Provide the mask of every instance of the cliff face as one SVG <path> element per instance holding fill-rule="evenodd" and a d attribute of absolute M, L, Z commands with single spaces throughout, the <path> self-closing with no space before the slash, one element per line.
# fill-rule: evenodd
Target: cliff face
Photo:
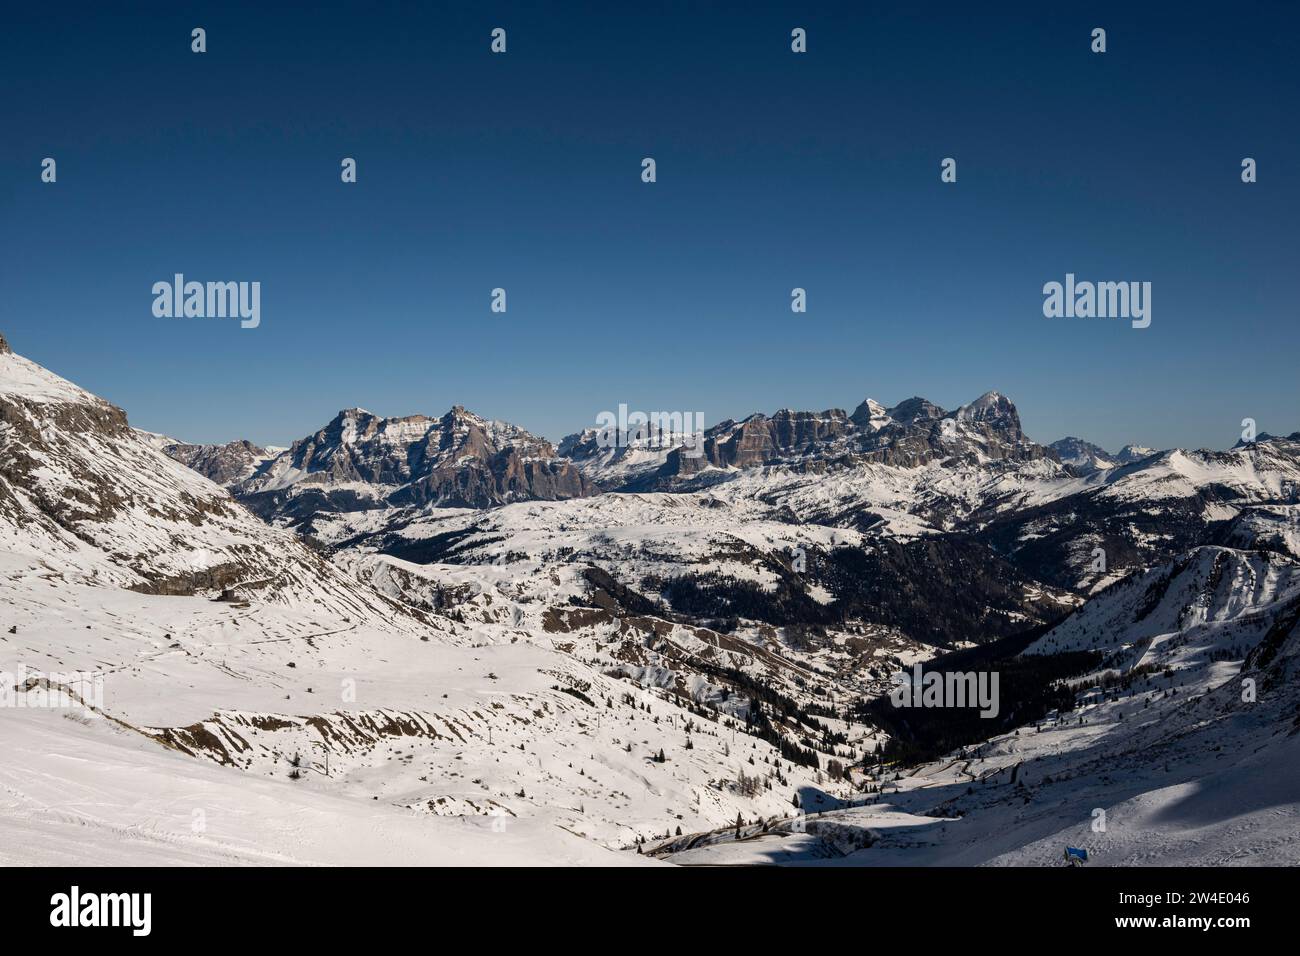
<path fill-rule="evenodd" d="M 218 484 L 227 485 L 251 477 L 259 466 L 273 455 L 270 451 L 245 440 L 239 440 L 220 445 L 200 445 L 181 443 L 172 443 L 161 446 L 164 453 L 208 478 Z"/>
<path fill-rule="evenodd" d="M 251 475 L 231 485 L 235 494 L 266 518 L 305 518 L 308 512 L 361 510 L 391 506 L 428 505 L 481 508 L 522 500 L 552 500 L 587 496 L 596 490 L 573 463 L 557 455 L 552 444 L 510 423 L 487 420 L 457 405 L 438 419 L 421 415 L 384 418 L 358 408 L 342 410 L 328 425 L 260 464 Z"/>
<path fill-rule="evenodd" d="M 1023 432 L 1015 404 L 997 392 L 990 392 L 951 412 L 917 396 L 888 409 L 873 400 L 863 400 L 851 415 L 838 408 L 818 412 L 783 409 L 770 416 L 754 414 L 741 421 L 725 420 L 704 432 L 703 455 L 694 457 L 666 449 L 656 461 L 645 456 L 624 470 L 624 484 L 611 486 L 607 477 L 614 471 L 618 453 L 598 448 L 587 433 L 569 437 L 562 445 L 585 472 L 600 476 L 603 488 L 622 487 L 628 490 L 671 489 L 675 478 L 693 475 L 711 466 L 722 469 L 743 469 L 778 466 L 819 474 L 835 467 L 874 463 L 910 469 L 944 461 L 971 467 L 1059 459 L 1056 451 L 1031 441 Z"/>

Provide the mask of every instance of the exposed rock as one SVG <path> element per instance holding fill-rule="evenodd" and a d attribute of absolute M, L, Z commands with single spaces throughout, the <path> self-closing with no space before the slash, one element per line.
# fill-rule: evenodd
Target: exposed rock
<path fill-rule="evenodd" d="M 1052 443 L 1049 447 L 1056 451 L 1062 462 L 1074 469 L 1077 474 L 1084 475 L 1106 470 L 1120 463 L 1117 457 L 1112 455 L 1093 443 L 1071 436 Z"/>
<path fill-rule="evenodd" d="M 383 628 L 395 620 L 412 630 L 419 629 L 418 616 L 343 575 L 293 535 L 266 526 L 231 498 L 230 494 L 163 454 L 150 439 L 130 426 L 124 411 L 19 355 L 0 353 L 0 536 L 33 567 L 58 568 L 61 578 L 101 587 L 119 587 L 153 595 L 183 595 L 230 590 L 242 600 L 253 596 L 261 603 L 300 604 L 336 609 L 356 620 L 364 615 Z"/>
<path fill-rule="evenodd" d="M 553 500 L 587 496 L 597 490 L 572 463 L 558 456 L 552 444 L 510 423 L 486 420 L 457 405 L 439 419 L 421 415 L 383 418 L 359 408 L 342 410 L 328 425 L 257 468 L 256 472 L 231 487 L 238 497 L 264 517 L 302 523 L 318 512 L 364 510 L 377 507 L 423 505 L 485 507 L 521 500 Z"/>
<path fill-rule="evenodd" d="M 939 460 L 971 466 L 1026 462 L 1043 459 L 1058 460 L 1055 450 L 1034 443 L 1024 435 L 1014 403 L 995 391 L 951 412 L 917 396 L 888 409 L 868 398 L 850 415 L 840 408 L 817 412 L 779 411 L 770 417 L 756 413 L 739 422 L 727 420 L 705 431 L 702 456 L 691 457 L 678 448 L 665 450 L 658 460 L 643 457 L 637 467 L 615 470 L 618 451 L 598 447 L 588 431 L 565 440 L 561 446 L 585 472 L 600 476 L 606 490 L 680 490 L 680 479 L 695 476 L 708 469 L 742 469 L 779 466 L 813 474 L 868 463 L 914 468 Z M 611 481 L 611 473 L 622 481 Z"/>
<path fill-rule="evenodd" d="M 220 445 L 202 445 L 179 443 L 166 444 L 161 448 L 165 454 L 198 472 L 218 484 L 225 485 L 251 477 L 259 465 L 272 456 L 271 452 L 244 439 Z"/>

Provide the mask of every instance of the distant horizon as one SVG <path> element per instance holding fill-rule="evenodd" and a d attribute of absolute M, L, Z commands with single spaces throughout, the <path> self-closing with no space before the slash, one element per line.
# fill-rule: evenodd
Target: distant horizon
<path fill-rule="evenodd" d="M 848 3 L 658 4 L 651 9 L 503 3 L 487 9 L 323 3 L 309 11 L 236 2 L 201 10 L 148 3 L 140 16 L 91 5 L 67 12 L 18 7 L 0 37 L 0 101 L 6 117 L 6 148 L 0 152 L 0 324 L 18 351 L 127 410 L 136 427 L 193 442 L 285 445 L 351 404 L 400 415 L 459 404 L 557 442 L 616 406 L 701 412 L 710 423 L 783 407 L 820 410 L 871 397 L 920 395 L 951 409 L 993 387 L 1018 403 L 1025 432 L 1045 444 L 1071 435 L 1104 447 L 1231 448 L 1248 417 L 1265 433 L 1300 429 L 1300 315 L 1285 276 L 1295 271 L 1300 128 L 1288 118 L 1300 96 L 1300 6 L 1261 0 L 1232 8 L 1194 2 L 1161 9 L 1103 0 L 1072 11 L 1022 0 L 988 9 L 940 2 L 921 12 Z M 223 311 L 187 313 L 176 277 L 239 289 Z M 491 30 L 508 30 L 508 51 L 492 53 Z M 1107 30 L 1106 51 L 1091 50 L 1093 29 Z M 806 30 L 806 52 L 792 50 L 793 27 Z M 192 50 L 193 28 L 206 29 L 206 50 Z M 57 160 L 57 180 L 43 182 L 44 160 Z M 642 181 L 644 159 L 655 160 L 655 182 Z M 236 300 L 258 314 L 230 318 Z"/>
<path fill-rule="evenodd" d="M 202 445 L 224 445 L 232 442 L 247 441 L 261 448 L 290 448 L 295 442 L 315 434 L 345 411 L 358 410 L 382 419 L 393 419 L 421 416 L 436 420 L 458 406 L 489 421 L 498 421 L 518 426 L 558 447 L 564 439 L 598 425 L 593 421 L 556 436 L 536 431 L 519 418 L 506 415 L 488 415 L 462 402 L 452 401 L 441 413 L 418 410 L 394 413 L 380 412 L 360 404 L 342 404 L 315 426 L 307 428 L 293 438 L 265 441 L 246 435 L 197 441 L 185 435 L 162 431 L 141 425 L 135 420 L 131 409 L 119 405 L 110 396 L 99 395 L 122 408 L 133 428 L 185 444 Z M 851 414 L 857 406 L 872 399 L 888 410 L 916 397 L 928 401 L 950 413 L 990 393 L 999 394 L 1011 401 L 1021 419 L 1022 430 L 1031 441 L 1046 447 L 1066 439 L 1080 440 L 1096 446 L 1114 457 L 1126 447 L 1148 448 L 1155 452 L 1177 449 L 1222 451 L 1229 450 L 1237 441 L 1220 446 L 1202 446 L 1170 445 L 1133 440 L 1112 447 L 1093 440 L 1085 434 L 1072 433 L 1045 440 L 1034 437 L 1025 425 L 1024 411 L 1014 397 L 995 387 L 954 405 L 934 401 L 929 396 L 913 394 L 894 402 L 886 402 L 869 395 L 849 405 L 831 405 L 803 408 L 781 405 L 769 411 L 753 410 L 742 415 L 723 415 L 715 419 L 706 418 L 709 428 L 728 420 L 741 422 L 753 415 L 772 416 L 783 410 L 805 413 L 818 413 L 836 410 Z M 61 374 L 57 368 L 25 354 L 10 341 L 12 351 L 85 389 L 82 384 Z M 1283 437 L 1300 431 L 1298 426 L 1274 430 L 1259 428 L 1259 437 Z M 8 338 L 0 328 L 0 337 Z"/>

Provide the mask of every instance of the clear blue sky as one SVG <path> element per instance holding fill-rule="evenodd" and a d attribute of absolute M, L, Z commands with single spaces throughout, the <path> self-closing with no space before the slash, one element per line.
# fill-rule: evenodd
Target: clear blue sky
<path fill-rule="evenodd" d="M 1300 16 L 1294 3 L 726 4 L 319 4 L 305 10 L 228 3 L 134 4 L 128 14 L 97 5 L 9 6 L 0 36 L 0 327 L 17 350 L 126 408 L 134 425 L 195 441 L 291 442 L 353 404 L 384 414 L 441 413 L 456 402 L 556 439 L 615 407 L 703 412 L 708 422 L 779 408 L 851 407 L 868 395 L 889 405 L 917 393 L 950 408 L 993 387 L 1015 399 L 1030 436 L 1045 442 L 1071 433 L 1102 443 L 1230 447 L 1248 415 L 1272 433 L 1300 429 L 1297 223 L 1300 219 Z M 1082 278 L 1153 282 L 1153 325 L 1043 318 L 1041 285 L 1072 271 Z M 198 280 L 260 280 L 262 327 L 246 331 L 230 320 L 154 318 L 150 287 L 178 271 Z M 492 27 L 508 29 L 508 54 L 488 52 Z M 359 183 L 339 182 L 341 157 L 358 159 Z M 809 53 L 790 53 L 791 27 L 808 29 Z M 1240 183 L 1241 157 L 1257 158 L 1260 182 Z M 58 159 L 58 184 L 39 182 L 42 157 Z M 939 161 L 958 159 L 958 184 L 939 182 Z M 190 53 L 191 27 L 207 28 L 208 53 Z M 1089 52 L 1092 27 L 1108 29 L 1108 53 Z M 808 289 L 808 314 L 789 311 L 793 286 Z M 509 312 L 490 313 L 489 292 L 507 288 Z M 657 159 L 658 183 L 640 182 L 641 157 Z"/>

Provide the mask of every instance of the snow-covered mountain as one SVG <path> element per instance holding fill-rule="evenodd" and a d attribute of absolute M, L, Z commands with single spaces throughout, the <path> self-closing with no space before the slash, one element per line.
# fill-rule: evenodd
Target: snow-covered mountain
<path fill-rule="evenodd" d="M 1156 449 L 1130 444 L 1126 445 L 1117 453 L 1113 455 L 1094 443 L 1072 436 L 1051 443 L 1049 447 L 1056 452 L 1062 462 L 1071 466 L 1078 474 L 1085 475 L 1140 461 L 1156 454 Z"/>
<path fill-rule="evenodd" d="M 634 848 L 645 839 L 745 818 L 780 815 L 797 792 L 820 786 L 815 754 L 849 750 L 797 704 L 728 668 L 766 653 L 734 640 L 723 654 L 706 633 L 680 631 L 690 654 L 716 669 L 713 677 L 681 681 L 649 660 L 634 678 L 582 658 L 558 630 L 516 612 L 530 600 L 509 601 L 482 576 L 454 600 L 421 607 L 402 589 L 397 565 L 383 575 L 323 559 L 293 534 L 260 521 L 220 487 L 166 456 L 115 407 L 8 350 L 0 354 L 0 692 L 0 860 L 10 864 L 60 861 L 202 863 L 261 862 L 590 863 L 637 859 Z M 659 640 L 653 617 L 635 625 L 620 612 L 601 625 L 606 633 L 625 632 L 629 647 Z M 589 603 L 609 594 L 597 575 L 577 591 Z M 89 697 L 75 673 L 99 683 L 100 693 Z"/>
<path fill-rule="evenodd" d="M 1300 495 L 1294 495 L 1285 503 L 1271 506 L 1263 505 L 1244 509 L 1236 518 L 1225 527 L 1218 542 L 1230 547 L 1276 551 L 1300 560 L 1300 502 Z"/>
<path fill-rule="evenodd" d="M 1084 475 L 1114 467 L 1118 463 L 1118 459 L 1097 445 L 1076 437 L 1067 437 L 1052 443 L 1049 447 L 1056 452 L 1062 462 L 1072 467 L 1077 472 Z"/>
<path fill-rule="evenodd" d="M 835 809 L 798 822 L 712 832 L 660 843 L 651 852 L 660 859 L 686 864 L 837 862 L 855 865 L 1057 865 L 1064 846 L 1083 847 L 1096 864 L 1111 866 L 1296 865 L 1300 803 L 1300 563 L 1274 552 L 1201 547 L 1104 591 L 1017 655 L 1020 660 L 1045 662 L 1090 656 L 1092 661 L 1060 684 L 1066 705 L 898 773 L 886 763 L 866 762 L 864 784 L 880 790 L 867 805 Z M 984 664 L 1006 672 L 1011 664 Z"/>
<path fill-rule="evenodd" d="M 1120 464 L 1129 464 L 1143 460 L 1157 453 L 1156 449 L 1138 445 L 1128 444 L 1121 448 L 1115 457 L 1116 462 Z"/>
<path fill-rule="evenodd" d="M 270 528 L 243 508 L 224 490 L 168 457 L 129 425 L 123 411 L 5 348 L 0 354 L 0 533 L 10 581 L 45 578 L 54 568 L 60 580 L 95 586 L 122 587 L 147 594 L 220 594 L 284 604 L 309 601 L 387 619 L 395 609 L 342 576 L 292 534 Z"/>
<path fill-rule="evenodd" d="M 510 423 L 486 420 L 457 405 L 439 419 L 418 415 L 385 419 L 359 408 L 343 409 L 328 425 L 275 456 L 258 456 L 259 450 L 244 443 L 195 449 L 189 446 L 168 449 L 179 460 L 230 462 L 221 470 L 234 494 L 262 517 L 294 526 L 309 526 L 313 514 L 412 505 L 483 507 L 519 500 L 560 499 L 589 495 L 594 489 L 571 462 L 558 456 L 551 444 Z"/>
<path fill-rule="evenodd" d="M 976 566 L 995 568 L 1009 560 L 1017 574 L 1049 586 L 1086 595 L 1137 569 L 1147 568 L 1191 547 L 1216 541 L 1220 528 L 1247 508 L 1282 501 L 1300 485 L 1300 443 L 1279 439 L 1222 452 L 1176 450 L 1111 458 L 1095 469 L 1061 462 L 1057 451 L 1034 444 L 1022 434 L 1014 404 L 993 392 L 951 413 L 918 398 L 888 409 L 865 401 L 852 416 L 835 409 L 817 413 L 784 411 L 709 428 L 703 457 L 691 459 L 678 448 L 653 447 L 643 440 L 611 449 L 591 431 L 567 438 L 561 446 L 594 487 L 630 493 L 673 494 L 699 528 L 726 527 L 754 520 L 859 531 L 876 541 L 914 542 L 927 537 L 959 535 Z M 373 509 L 363 517 L 339 505 L 325 515 L 303 516 L 301 527 L 336 545 L 372 547 L 397 556 L 436 555 L 447 549 L 444 522 L 425 505 Z M 423 548 L 418 538 L 425 533 L 437 540 L 433 549 Z M 1080 443 L 1063 447 L 1076 453 L 1088 450 Z"/>
<path fill-rule="evenodd" d="M 257 466 L 255 449 L 232 446 L 186 451 L 192 461 L 252 474 L 229 483 L 238 498 L 267 520 L 334 541 L 361 536 L 411 539 L 429 508 L 484 507 L 530 500 L 563 500 L 607 492 L 669 492 L 724 503 L 737 517 L 826 525 L 902 541 L 943 533 L 962 533 L 1030 578 L 1085 595 L 1128 573 L 1215 538 L 1215 528 L 1247 507 L 1282 499 L 1289 481 L 1300 487 L 1295 441 L 1277 438 L 1224 452 L 1154 451 L 1129 445 L 1115 456 L 1078 438 L 1041 446 L 1024 436 L 1015 404 L 995 391 L 949 412 L 920 397 L 888 407 L 866 399 L 851 414 L 837 408 L 818 412 L 785 410 L 707 428 L 699 455 L 686 454 L 684 434 L 607 435 L 592 429 L 565 438 L 558 450 L 515 426 L 486 421 L 457 407 L 441 418 L 382 419 L 356 409 L 343 412 L 326 428 Z M 374 512 L 349 524 L 334 517 Z M 706 526 L 719 514 L 698 518 Z"/>
<path fill-rule="evenodd" d="M 826 610 L 784 611 L 790 624 L 809 625 L 863 614 L 870 623 L 903 627 L 909 640 L 946 645 L 959 630 L 975 641 L 1003 636 L 1018 622 L 1041 622 L 1070 601 L 1193 546 L 1217 541 L 1221 528 L 1245 509 L 1281 500 L 1300 479 L 1298 444 L 1281 439 L 1223 452 L 1154 452 L 1129 446 L 1116 457 L 1074 438 L 1044 448 L 1025 437 L 1013 402 L 995 391 L 950 412 L 918 397 L 888 408 L 868 399 L 853 410 L 791 411 L 724 422 L 707 430 L 699 458 L 684 454 L 682 434 L 609 436 L 590 429 L 564 439 L 559 453 L 527 432 L 455 409 L 442 419 L 379 419 L 357 409 L 342 413 L 326 429 L 259 467 L 252 477 L 232 483 L 234 493 L 263 517 L 307 533 L 335 548 L 364 550 L 422 562 L 475 560 L 459 543 L 493 522 L 476 511 L 446 515 L 458 506 L 475 509 L 511 501 L 576 499 L 607 492 L 669 494 L 690 527 L 725 536 L 744 524 L 811 525 L 863 533 L 871 542 L 853 544 L 878 580 L 895 581 L 927 564 L 931 578 L 978 602 L 938 600 L 947 613 L 965 605 L 968 610 L 945 626 L 925 627 L 924 600 L 912 607 L 888 601 L 889 612 L 840 583 Z M 665 542 L 662 552 L 680 556 L 674 567 L 623 566 L 623 583 L 638 588 L 644 575 L 694 580 L 718 600 L 716 569 L 727 564 L 727 546 L 716 537 L 713 553 L 695 554 Z M 556 509 L 552 520 L 635 520 L 643 505 L 625 498 L 596 508 Z M 814 549 L 805 584 L 823 593 L 845 556 Z M 554 549 L 568 561 L 592 559 L 600 541 L 565 541 Z M 498 470 L 510 476 L 520 462 L 541 464 L 516 484 L 495 481 Z M 789 557 L 770 553 L 763 561 L 775 568 Z"/>
<path fill-rule="evenodd" d="M 158 446 L 167 455 L 198 472 L 218 484 L 225 486 L 237 484 L 252 477 L 262 465 L 287 449 L 280 448 L 263 448 L 245 440 L 238 440 L 218 445 L 191 444 L 166 440 Z"/>
<path fill-rule="evenodd" d="M 607 490 L 675 490 L 698 486 L 683 481 L 698 475 L 707 483 L 723 477 L 717 472 L 776 467 L 815 472 L 872 463 L 910 469 L 941 461 L 970 466 L 1029 462 L 1057 458 L 1053 452 L 1030 441 L 1022 432 L 1018 412 L 1010 400 L 992 391 L 950 413 L 922 398 L 911 398 L 889 409 L 867 398 L 851 414 L 840 408 L 817 412 L 783 409 L 770 416 L 757 413 L 741 421 L 727 420 L 705 430 L 702 454 L 693 457 L 676 446 L 657 459 L 643 456 L 618 471 L 610 465 L 638 447 L 635 441 L 627 448 L 601 449 L 590 431 L 567 438 L 561 446 L 585 472 L 605 480 Z"/>
<path fill-rule="evenodd" d="M 1251 508 L 1290 501 L 1293 488 L 1300 487 L 1300 442 L 1278 441 L 1235 448 L 1226 452 L 1170 450 L 1089 475 L 1079 480 L 1041 482 L 1012 509 L 1000 501 L 971 515 L 977 537 L 1045 581 L 1088 593 L 1133 570 L 1150 567 L 1196 545 L 1216 541 L 1226 525 Z"/>
<path fill-rule="evenodd" d="M 1095 470 L 1079 466 L 1085 442 L 1046 448 L 1024 437 L 1014 404 L 995 392 L 950 412 L 917 397 L 894 406 L 760 415 L 710 428 L 699 460 L 670 447 L 606 448 L 588 432 L 553 447 L 519 428 L 454 409 L 442 418 L 380 418 L 354 408 L 284 452 L 248 445 L 192 446 L 132 429 L 122 411 L 11 351 L 0 343 L 0 695 L 29 705 L 60 690 L 69 670 L 100 674 L 104 696 L 70 712 L 30 705 L 0 708 L 0 861 L 194 862 L 644 862 L 1053 863 L 1066 840 L 1111 863 L 1295 862 L 1297 693 L 1300 607 L 1300 437 L 1271 438 L 1223 452 L 1131 450 Z M 1003 719 L 977 734 L 879 716 L 897 674 L 915 665 L 1006 671 Z M 1089 830 L 1097 806 L 1110 814 L 1103 835 Z M 206 830 L 193 827 L 194 803 L 207 808 Z"/>

